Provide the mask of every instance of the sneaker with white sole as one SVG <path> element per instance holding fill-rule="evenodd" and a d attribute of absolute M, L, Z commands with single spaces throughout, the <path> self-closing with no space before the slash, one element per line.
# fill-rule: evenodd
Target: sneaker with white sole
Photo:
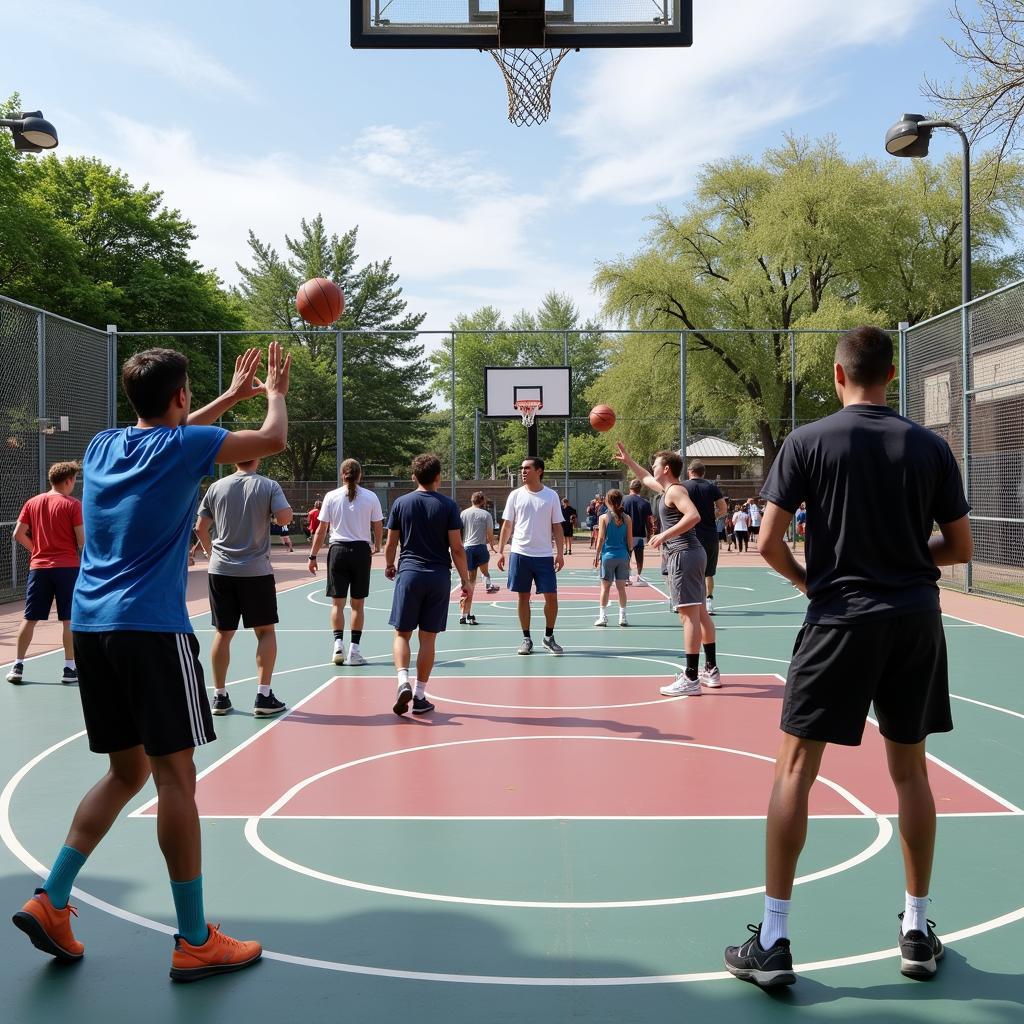
<path fill-rule="evenodd" d="M 517 650 L 517 655 L 530 655 L 533 651 L 533 640 L 529 637 L 524 637 L 520 644 L 519 648 Z"/>
<path fill-rule="evenodd" d="M 361 654 L 359 650 L 350 647 L 347 657 L 346 663 L 351 666 L 362 666 L 367 664 L 365 657 Z"/>
<path fill-rule="evenodd" d="M 543 645 L 552 655 L 560 655 L 564 654 L 564 650 L 562 646 L 558 644 L 553 635 L 549 636 L 545 636 L 543 640 Z"/>
<path fill-rule="evenodd" d="M 345 663 L 344 641 L 336 639 L 334 645 L 332 660 L 334 664 L 339 666 Z"/>
<path fill-rule="evenodd" d="M 413 688 L 407 681 L 398 687 L 396 699 L 393 710 L 396 715 L 404 715 L 407 710 L 413 698 Z"/>
<path fill-rule="evenodd" d="M 222 716 L 228 714 L 232 709 L 232 705 L 229 694 L 226 689 L 219 690 L 215 689 L 211 705 L 211 711 L 214 716 Z"/>
<path fill-rule="evenodd" d="M 620 612 L 618 619 L 618 625 L 621 627 L 625 627 L 629 625 L 627 618 L 625 614 Z"/>
<path fill-rule="evenodd" d="M 726 947 L 724 955 L 725 965 L 729 972 L 741 980 L 749 981 L 765 989 L 794 984 L 796 980 L 793 965 L 789 938 L 779 938 L 767 951 L 760 944 L 760 926 L 747 925 L 752 937 L 742 945 Z"/>
<path fill-rule="evenodd" d="M 501 588 L 497 584 L 490 583 L 485 586 L 485 593 L 491 594 L 499 592 Z"/>
<path fill-rule="evenodd" d="M 721 688 L 722 684 L 720 671 L 717 666 L 708 667 L 706 666 L 699 676 L 699 680 L 702 685 L 708 688 Z"/>
<path fill-rule="evenodd" d="M 604 613 L 600 613 L 594 623 L 594 627 L 606 627 L 608 624 L 607 617 Z"/>
<path fill-rule="evenodd" d="M 61 684 L 73 684 L 78 682 L 78 677 L 77 668 L 65 666 L 62 671 Z"/>
<path fill-rule="evenodd" d="M 428 713 L 435 710 L 435 705 L 424 696 L 420 697 L 414 697 L 412 704 L 412 713 L 415 715 L 420 715 Z"/>
<path fill-rule="evenodd" d="M 23 681 L 24 667 L 23 662 L 19 661 L 16 661 L 9 672 L 6 677 L 7 681 L 14 684 L 19 684 Z"/>
<path fill-rule="evenodd" d="M 660 693 L 667 696 L 697 696 L 701 695 L 701 685 L 698 679 L 691 679 L 683 673 L 678 676 L 672 683 L 660 688 Z"/>
<path fill-rule="evenodd" d="M 281 713 L 286 710 L 287 705 L 276 697 L 272 690 L 268 695 L 264 696 L 257 693 L 255 700 L 253 713 L 255 717 L 270 717 Z"/>
<path fill-rule="evenodd" d="M 933 930 L 934 922 L 929 919 L 926 923 L 927 933 L 917 930 L 912 930 L 904 933 L 901 926 L 898 936 L 898 941 L 901 957 L 901 974 L 912 979 L 930 979 L 937 971 L 938 961 L 942 959 L 944 952 L 943 944 Z M 898 918 L 902 921 L 904 915 L 901 913 Z"/>

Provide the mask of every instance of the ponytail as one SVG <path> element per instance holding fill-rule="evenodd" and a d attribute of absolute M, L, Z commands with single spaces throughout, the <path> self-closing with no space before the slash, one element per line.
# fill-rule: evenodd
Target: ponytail
<path fill-rule="evenodd" d="M 624 523 L 623 496 L 620 490 L 616 489 L 612 489 L 607 492 L 606 497 L 606 502 L 613 516 L 616 525 L 620 526 Z"/>
<path fill-rule="evenodd" d="M 361 466 L 357 460 L 349 458 L 343 461 L 340 470 L 340 475 L 341 481 L 347 485 L 347 496 L 349 501 L 354 501 L 357 491 L 357 487 L 362 475 L 362 471 Z"/>

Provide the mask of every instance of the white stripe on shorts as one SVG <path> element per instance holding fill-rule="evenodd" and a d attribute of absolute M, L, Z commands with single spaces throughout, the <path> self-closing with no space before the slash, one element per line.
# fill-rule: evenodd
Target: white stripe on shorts
<path fill-rule="evenodd" d="M 197 683 L 191 651 L 189 647 L 187 634 L 175 634 L 182 672 L 183 681 L 194 746 L 199 746 L 205 743 L 205 738 L 199 706 L 197 691 Z"/>

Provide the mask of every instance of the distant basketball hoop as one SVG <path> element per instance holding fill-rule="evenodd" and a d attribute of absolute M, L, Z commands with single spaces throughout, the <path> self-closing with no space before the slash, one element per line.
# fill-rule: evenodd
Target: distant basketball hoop
<path fill-rule="evenodd" d="M 543 406 L 542 401 L 531 399 L 521 399 L 514 402 L 514 406 L 520 414 L 524 426 L 528 428 L 533 426 L 535 417 L 537 413 Z"/>

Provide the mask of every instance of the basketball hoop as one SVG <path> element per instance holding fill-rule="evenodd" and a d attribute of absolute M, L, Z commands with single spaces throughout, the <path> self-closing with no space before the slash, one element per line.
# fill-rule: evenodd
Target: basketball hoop
<path fill-rule="evenodd" d="M 542 408 L 543 404 L 540 400 L 532 399 L 520 399 L 514 403 L 515 407 L 521 416 L 523 425 L 528 428 L 532 426 L 537 412 Z"/>
<path fill-rule="evenodd" d="M 501 48 L 488 51 L 500 68 L 504 77 L 508 94 L 508 121 L 518 126 L 540 124 L 547 120 L 551 111 L 551 89 L 554 76 L 560 62 L 570 50 L 566 48 L 515 49 Z"/>

